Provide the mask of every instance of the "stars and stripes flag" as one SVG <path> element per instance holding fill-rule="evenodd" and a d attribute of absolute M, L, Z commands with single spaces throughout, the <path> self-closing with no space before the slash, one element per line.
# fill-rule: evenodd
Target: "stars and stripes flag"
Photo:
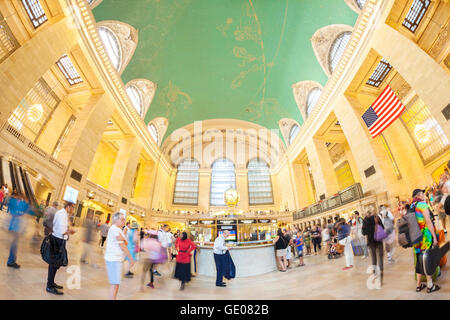
<path fill-rule="evenodd" d="M 377 136 L 397 119 L 406 108 L 394 92 L 388 85 L 362 116 L 362 117 L 367 127 L 373 139 Z"/>

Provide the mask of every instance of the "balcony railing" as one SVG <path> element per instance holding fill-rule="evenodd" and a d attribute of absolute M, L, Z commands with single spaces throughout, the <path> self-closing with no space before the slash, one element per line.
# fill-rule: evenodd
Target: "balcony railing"
<path fill-rule="evenodd" d="M 13 53 L 16 49 L 20 47 L 19 43 L 18 42 L 11 31 L 6 21 L 0 12 L 0 63 L 1 63 Z"/>
<path fill-rule="evenodd" d="M 328 198 L 307 207 L 302 210 L 298 211 L 293 214 L 293 221 L 298 220 L 303 218 L 312 216 L 334 209 L 345 205 L 352 202 L 363 198 L 362 186 L 358 183 L 347 188 Z"/>
<path fill-rule="evenodd" d="M 31 151 L 40 158 L 46 161 L 64 172 L 66 166 L 61 163 L 48 154 L 31 141 L 29 140 L 16 129 L 12 126 L 6 123 L 3 130 L 1 132 L 2 137 L 9 138 L 13 144 L 18 145 L 22 145 L 27 150 Z"/>

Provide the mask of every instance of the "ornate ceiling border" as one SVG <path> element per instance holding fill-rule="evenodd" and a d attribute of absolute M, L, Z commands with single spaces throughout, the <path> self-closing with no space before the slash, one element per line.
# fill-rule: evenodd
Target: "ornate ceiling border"
<path fill-rule="evenodd" d="M 168 160 L 158 147 L 148 131 L 147 127 L 143 120 L 129 100 L 122 80 L 111 63 L 97 31 L 97 25 L 91 9 L 86 0 L 64 0 L 68 8 L 77 8 L 77 10 L 69 10 L 71 19 L 73 19 L 83 43 L 90 52 L 91 57 L 94 61 L 113 97 L 117 102 L 118 108 L 126 119 L 128 120 L 131 126 L 142 139 L 143 145 L 152 157 L 160 161 L 163 167 L 167 172 L 171 172 L 173 168 Z"/>

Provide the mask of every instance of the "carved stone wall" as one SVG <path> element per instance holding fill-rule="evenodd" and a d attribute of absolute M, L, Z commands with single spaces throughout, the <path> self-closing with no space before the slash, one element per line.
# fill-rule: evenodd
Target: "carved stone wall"
<path fill-rule="evenodd" d="M 361 12 L 361 10 L 357 5 L 355 0 L 344 0 L 350 8 L 358 14 L 362 13 Z"/>
<path fill-rule="evenodd" d="M 294 97 L 303 119 L 303 121 L 306 121 L 307 117 L 306 108 L 306 104 L 309 92 L 313 89 L 317 87 L 323 90 L 323 88 L 321 84 L 317 82 L 309 80 L 304 80 L 306 81 L 301 81 L 296 83 L 292 85 Z"/>
<path fill-rule="evenodd" d="M 138 32 L 135 28 L 128 24 L 118 21 L 109 20 L 105 20 L 97 23 L 97 27 L 103 26 L 108 28 L 115 34 L 119 41 L 121 49 L 121 59 L 120 68 L 117 72 L 121 75 L 124 70 L 131 59 L 136 49 L 138 41 Z"/>
<path fill-rule="evenodd" d="M 149 80 L 145 79 L 136 79 L 132 80 L 126 84 L 125 88 L 132 85 L 134 86 L 140 91 L 142 99 L 143 106 L 142 107 L 143 112 L 141 116 L 144 117 L 147 112 L 154 97 L 157 87 L 157 85 L 153 82 Z"/>
<path fill-rule="evenodd" d="M 158 117 L 156 118 L 155 118 L 148 123 L 148 127 L 149 126 L 152 124 L 154 125 L 158 133 L 158 137 L 159 137 L 158 141 L 158 145 L 160 146 L 163 140 L 163 138 L 167 130 L 168 126 L 168 119 L 163 117 Z"/>
<path fill-rule="evenodd" d="M 282 135 L 287 146 L 288 144 L 289 146 L 289 137 L 290 131 L 293 125 L 295 124 L 299 126 L 300 128 L 300 124 L 296 121 L 292 119 L 288 118 L 283 118 L 279 120 L 279 127 Z"/>
<path fill-rule="evenodd" d="M 351 26 L 342 24 L 333 24 L 321 28 L 315 32 L 311 39 L 313 50 L 321 66 L 329 78 L 331 74 L 329 66 L 329 52 L 334 41 L 341 33 L 348 31 L 352 32 L 353 28 Z"/>

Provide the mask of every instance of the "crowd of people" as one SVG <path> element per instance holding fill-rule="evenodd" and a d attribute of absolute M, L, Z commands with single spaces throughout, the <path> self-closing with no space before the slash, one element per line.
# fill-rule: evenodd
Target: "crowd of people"
<path fill-rule="evenodd" d="M 295 225 L 291 228 L 278 229 L 274 242 L 276 262 L 280 272 L 286 272 L 289 268 L 305 266 L 305 256 L 319 255 L 323 254 L 332 259 L 344 256 L 343 271 L 353 269 L 355 262 L 354 255 L 359 256 L 363 259 L 371 257 L 372 266 L 376 266 L 381 285 L 383 283 L 385 254 L 389 264 L 395 263 L 394 252 L 397 237 L 396 220 L 413 211 L 423 237 L 421 241 L 413 245 L 416 262 L 423 252 L 443 241 L 443 235 L 447 233 L 445 221 L 450 212 L 450 175 L 447 170 L 441 177 L 439 183 L 423 189 L 414 189 L 410 201 L 401 201 L 395 215 L 386 203 L 361 215 L 357 210 L 347 219 L 336 217 L 322 225 L 318 224 L 302 229 Z M 168 225 L 162 225 L 158 230 L 141 226 L 135 221 L 127 221 L 123 213 L 118 212 L 112 215 L 111 221 L 101 221 L 94 219 L 85 219 L 83 226 L 81 263 L 92 263 L 95 267 L 101 263 L 95 260 L 94 246 L 102 249 L 110 286 L 109 299 L 116 299 L 122 278 L 134 278 L 137 261 L 142 266 L 141 281 L 141 290 L 145 289 L 144 284 L 148 273 L 150 281 L 145 285 L 150 288 L 155 288 L 155 276 L 162 277 L 161 273 L 157 270 L 161 264 L 169 263 L 173 270 L 172 277 L 180 280 L 180 290 L 184 290 L 186 284 L 196 275 L 198 248 L 194 241 L 193 236 L 179 230 L 172 233 Z M 54 202 L 48 207 L 42 202 L 38 205 L 30 205 L 25 196 L 15 190 L 10 194 L 8 186 L 4 184 L 0 189 L 0 212 L 7 208 L 9 216 L 8 228 L 11 238 L 7 267 L 21 269 L 17 262 L 19 239 L 23 231 L 23 216 L 28 214 L 36 217 L 36 224 L 43 230 L 43 247 L 46 240 L 50 251 L 46 291 L 56 295 L 62 295 L 63 286 L 55 284 L 55 276 L 59 268 L 68 265 L 66 243 L 77 230 L 73 225 L 71 218 L 75 210 L 75 204 L 66 202 L 61 209 L 58 202 Z M 225 240 L 229 234 L 225 232 L 218 236 L 214 244 L 214 260 L 217 272 L 216 287 L 226 287 L 223 278 L 230 278 L 230 267 L 234 268 Z M 435 283 L 436 277 L 425 274 L 416 264 L 415 269 L 417 281 L 416 291 L 419 292 L 426 288 L 429 293 L 439 290 L 439 286 Z M 438 230 L 442 230 L 440 236 Z"/>
<path fill-rule="evenodd" d="M 382 205 L 376 210 L 369 210 L 363 217 L 357 210 L 347 219 L 335 217 L 333 222 L 330 218 L 323 226 L 319 224 L 306 227 L 303 231 L 297 224 L 291 229 L 278 229 L 277 235 L 274 240 L 277 265 L 279 271 L 283 272 L 292 267 L 292 253 L 298 260 L 297 267 L 305 266 L 303 256 L 326 254 L 330 260 L 341 255 L 345 257 L 344 271 L 354 267 L 354 256 L 358 255 L 363 259 L 371 257 L 372 266 L 378 266 L 372 271 L 379 276 L 381 285 L 383 283 L 384 265 L 384 258 L 385 254 L 389 264 L 395 263 L 394 256 L 394 251 L 397 238 L 396 227 L 396 220 L 413 209 L 419 227 L 423 237 L 419 243 L 413 245 L 415 257 L 415 267 L 417 283 L 416 291 L 419 292 L 425 288 L 430 293 L 440 289 L 431 276 L 425 275 L 423 270 L 419 269 L 417 261 L 420 254 L 446 239 L 439 240 L 438 230 L 442 230 L 442 235 L 447 233 L 445 220 L 450 213 L 450 173 L 446 170 L 441 176 L 439 182 L 424 189 L 414 189 L 410 200 L 399 202 L 398 213 L 396 217 L 387 204 Z M 420 282 L 426 278 L 426 285 Z"/>

